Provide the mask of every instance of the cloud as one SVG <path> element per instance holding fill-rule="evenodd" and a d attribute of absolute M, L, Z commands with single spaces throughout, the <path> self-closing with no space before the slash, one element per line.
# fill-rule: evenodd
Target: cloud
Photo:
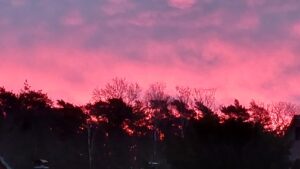
<path fill-rule="evenodd" d="M 25 4 L 25 0 L 9 0 L 11 1 L 11 5 L 15 7 L 19 7 L 24 5 Z"/>
<path fill-rule="evenodd" d="M 34 88 L 45 90 L 54 99 L 62 98 L 77 103 L 86 103 L 91 98 L 91 94 L 94 88 L 101 87 L 113 77 L 124 77 L 131 81 L 140 83 L 145 90 L 150 83 L 158 81 L 165 82 L 172 94 L 176 85 L 217 89 L 217 99 L 221 102 L 230 102 L 235 98 L 240 99 L 244 104 L 254 99 L 268 102 L 282 100 L 299 102 L 294 94 L 300 92 L 298 87 L 300 71 L 297 57 L 300 53 L 298 39 L 300 35 L 298 20 L 299 11 L 295 10 L 291 6 L 297 6 L 297 1 L 290 0 L 284 3 L 267 0 L 263 1 L 248 0 L 241 3 L 234 1 L 219 1 L 171 0 L 164 3 L 157 1 L 107 0 L 99 2 L 93 1 L 87 2 L 77 1 L 71 4 L 68 0 L 63 0 L 59 3 L 52 1 L 44 1 L 38 4 L 30 0 L 24 2 L 23 7 L 17 8 L 9 5 L 5 7 L 0 6 L 0 37 L 1 60 L 0 65 L 0 85 L 18 91 L 26 78 Z"/>
<path fill-rule="evenodd" d="M 154 26 L 157 22 L 158 18 L 159 17 L 157 13 L 151 12 L 145 12 L 141 13 L 135 17 L 133 19 L 129 20 L 129 24 L 130 23 L 137 26 L 146 27 L 150 27 Z"/>
<path fill-rule="evenodd" d="M 197 1 L 195 0 L 168 0 L 168 4 L 173 7 L 181 9 L 186 9 L 191 7 L 196 4 Z"/>
<path fill-rule="evenodd" d="M 119 14 L 128 12 L 129 11 L 134 9 L 136 5 L 135 4 L 132 0 L 106 0 L 103 6 L 100 7 L 101 11 L 103 11 L 106 15 L 110 15 L 110 16 Z"/>
<path fill-rule="evenodd" d="M 300 37 L 300 22 L 295 24 L 291 27 L 292 36 Z"/>
<path fill-rule="evenodd" d="M 64 25 L 71 26 L 81 25 L 84 24 L 84 20 L 82 16 L 78 10 L 71 10 L 73 11 L 69 11 L 62 19 L 62 22 Z"/>
<path fill-rule="evenodd" d="M 245 0 L 246 4 L 250 7 L 255 7 L 264 5 L 268 0 Z"/>
<path fill-rule="evenodd" d="M 260 21 L 259 17 L 254 14 L 248 13 L 250 14 L 245 14 L 240 17 L 240 21 L 236 24 L 236 28 L 238 29 L 245 30 L 253 30 L 258 29 L 256 28 L 260 25 Z"/>
<path fill-rule="evenodd" d="M 6 61 L 1 63 L 0 73 L 1 79 L 0 83 L 17 91 L 22 85 L 27 78 L 34 88 L 43 89 L 48 92 L 51 97 L 56 99 L 61 98 L 77 103 L 84 103 L 90 100 L 93 89 L 102 86 L 112 78 L 117 76 L 126 78 L 131 81 L 140 83 L 145 90 L 149 84 L 157 81 L 166 83 L 169 92 L 174 93 L 175 85 L 205 88 L 217 88 L 217 99 L 225 103 L 229 103 L 235 98 L 240 99 L 243 103 L 247 103 L 252 99 L 256 99 L 269 102 L 271 97 L 274 101 L 282 100 L 292 100 L 289 95 L 292 93 L 300 92 L 295 85 L 299 82 L 293 78 L 299 74 L 284 74 L 284 69 L 293 66 L 294 60 L 296 56 L 289 50 L 277 48 L 276 50 L 256 48 L 255 50 L 218 38 L 202 40 L 195 39 L 187 39 L 179 42 L 167 43 L 163 43 L 159 41 L 150 41 L 143 49 L 146 59 L 143 61 L 132 60 L 121 56 L 118 52 L 105 50 L 91 51 L 77 50 L 63 46 L 53 48 L 37 47 L 34 53 L 19 49 L 18 52 L 8 51 L 3 51 L 4 56 L 9 56 Z M 179 51 L 184 49 L 191 50 L 195 53 L 193 60 L 181 62 Z M 21 55 L 32 56 L 29 58 L 25 58 L 21 60 Z M 217 59 L 218 64 L 208 64 Z M 27 59 L 27 65 L 23 62 Z M 283 81 L 289 83 L 281 83 Z M 283 88 L 287 90 L 280 90 Z"/>

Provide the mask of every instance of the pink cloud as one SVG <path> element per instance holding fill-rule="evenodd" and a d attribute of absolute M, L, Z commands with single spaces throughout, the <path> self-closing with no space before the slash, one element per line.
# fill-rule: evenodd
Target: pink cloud
<path fill-rule="evenodd" d="M 150 27 L 154 26 L 157 22 L 158 18 L 158 14 L 153 12 L 144 12 L 138 15 L 134 18 L 130 20 L 129 19 L 129 23 L 130 23 L 137 26 L 146 27 Z"/>
<path fill-rule="evenodd" d="M 127 12 L 129 10 L 131 10 L 135 8 L 136 7 L 135 3 L 131 0 L 105 0 L 107 1 L 103 4 L 105 5 L 101 5 L 100 8 L 101 11 L 108 15 L 114 15 Z"/>
<path fill-rule="evenodd" d="M 40 17 L 27 17 L 30 24 L 18 25 L 3 16 L 0 17 L 0 24 L 5 25 L 6 31 L 2 32 L 0 41 L 1 53 L 0 72 L 0 85 L 18 91 L 26 78 L 34 89 L 42 89 L 55 99 L 62 98 L 75 103 L 84 104 L 90 100 L 93 89 L 100 87 L 114 77 L 124 77 L 130 81 L 140 83 L 145 91 L 148 85 L 157 81 L 166 83 L 168 92 L 174 94 L 176 85 L 204 88 L 217 88 L 217 99 L 222 103 L 229 103 L 235 98 L 239 99 L 246 105 L 252 98 L 267 102 L 280 100 L 294 101 L 293 96 L 300 92 L 298 86 L 299 82 L 299 72 L 285 73 L 290 68 L 297 67 L 299 52 L 294 49 L 298 44 L 289 35 L 300 37 L 300 25 L 285 18 L 283 26 L 279 27 L 275 35 L 272 31 L 273 21 L 268 21 L 269 25 L 265 26 L 264 11 L 258 10 L 256 14 L 252 7 L 264 7 L 266 1 L 247 0 L 249 9 L 236 16 L 235 10 L 223 6 L 203 12 L 206 1 L 186 0 L 169 0 L 168 5 L 175 8 L 184 9 L 195 7 L 191 10 L 175 10 L 165 6 L 158 6 L 144 7 L 135 1 L 129 0 L 107 0 L 102 3 L 99 11 L 93 11 L 95 18 L 89 18 L 73 8 L 62 11 L 65 15 L 57 17 L 55 21 L 43 20 L 36 22 Z M 292 10 L 291 5 L 282 7 L 272 3 L 272 10 Z M 198 9 L 196 3 L 203 3 L 204 8 Z M 249 36 L 249 31 L 255 35 Z M 276 20 L 275 25 L 281 22 Z M 52 26 L 56 27 L 53 32 Z M 78 26 L 76 30 L 73 26 Z"/>
<path fill-rule="evenodd" d="M 218 99 L 225 100 L 237 98 L 246 103 L 252 99 L 256 99 L 264 101 L 271 101 L 290 100 L 289 94 L 298 92 L 297 88 L 292 88 L 285 83 L 281 83 L 283 76 L 287 81 L 291 81 L 295 75 L 283 74 L 282 73 L 286 67 L 292 66 L 295 61 L 296 56 L 288 46 L 282 46 L 273 44 L 262 48 L 259 46 L 245 46 L 222 40 L 222 39 L 215 38 L 213 39 L 209 39 L 204 44 L 198 46 L 199 50 L 202 54 L 205 60 L 209 61 L 217 57 L 221 60 L 221 64 L 213 65 L 207 69 L 207 66 L 203 67 L 199 66 L 197 70 L 191 68 L 191 66 L 185 65 L 186 66 L 185 70 L 191 70 L 190 75 L 197 72 L 197 75 L 192 76 L 190 80 L 192 82 L 198 82 L 204 86 L 201 87 L 212 87 L 217 89 Z M 195 49 L 201 42 L 193 41 L 188 43 Z M 288 92 L 281 88 L 289 88 Z"/>
<path fill-rule="evenodd" d="M 3 27 L 7 26 L 9 23 L 8 19 L 6 18 L 4 18 L 0 17 L 0 26 Z"/>
<path fill-rule="evenodd" d="M 270 0 L 268 0 L 269 2 L 269 4 L 265 4 L 263 7 L 265 8 L 265 12 L 268 13 L 275 13 L 280 14 L 292 12 L 299 11 L 300 7 L 299 5 L 299 1 L 292 0 L 282 1 L 275 2 Z"/>
<path fill-rule="evenodd" d="M 23 6 L 26 2 L 25 0 L 10 0 L 12 6 L 17 7 Z"/>
<path fill-rule="evenodd" d="M 291 27 L 292 36 L 293 35 L 297 37 L 300 37 L 300 22 L 295 24 Z"/>
<path fill-rule="evenodd" d="M 125 62 L 121 62 L 116 68 L 116 73 L 125 77 L 129 76 L 134 82 L 137 78 L 144 83 L 143 86 L 155 81 L 165 81 L 168 87 L 174 92 L 173 88 L 177 85 L 205 88 L 217 88 L 218 99 L 228 103 L 235 98 L 239 99 L 246 104 L 252 99 L 256 99 L 268 102 L 271 101 L 289 100 L 289 94 L 297 91 L 297 88 L 289 88 L 289 92 L 280 89 L 288 87 L 286 83 L 278 83 L 282 78 L 281 72 L 283 68 L 292 64 L 296 56 L 288 49 L 278 47 L 276 50 L 266 48 L 262 49 L 260 48 L 252 49 L 218 39 L 212 39 L 207 42 L 208 45 L 200 49 L 209 56 L 215 55 L 219 55 L 223 61 L 221 65 L 211 66 L 209 69 L 194 65 L 184 64 L 172 57 L 169 58 L 169 64 L 134 64 Z M 160 41 L 155 45 L 151 44 L 153 50 L 148 50 L 148 55 L 157 56 L 158 51 L 162 56 L 167 55 L 176 50 L 178 44 L 174 43 L 169 46 L 162 45 L 162 48 L 153 48 L 153 46 L 160 46 Z M 199 42 L 194 41 L 189 43 L 185 43 L 188 47 L 191 43 L 190 49 L 196 47 Z M 288 82 L 294 76 L 285 75 Z M 141 69 L 143 73 L 137 74 L 134 72 L 141 72 Z M 275 97 L 273 93 L 277 93 Z M 127 70 L 125 73 L 123 70 Z"/>
<path fill-rule="evenodd" d="M 259 27 L 260 22 L 260 18 L 256 15 L 252 13 L 247 13 L 241 16 L 239 21 L 236 25 L 237 30 L 238 29 L 245 30 L 253 30 L 257 29 L 258 25 Z"/>
<path fill-rule="evenodd" d="M 67 13 L 62 19 L 62 23 L 65 25 L 74 26 L 78 25 L 82 25 L 84 22 L 84 20 L 82 16 L 78 10 L 74 10 L 67 12 Z"/>
<path fill-rule="evenodd" d="M 236 44 L 215 37 L 215 38 L 202 41 L 195 39 L 189 39 L 171 43 L 164 43 L 157 41 L 150 41 L 145 47 L 145 56 L 149 57 L 147 62 L 134 61 L 126 58 L 122 58 L 112 51 L 102 50 L 90 52 L 79 49 L 77 50 L 64 46 L 58 47 L 37 47 L 34 52 L 29 53 L 36 58 L 27 65 L 20 60 L 11 59 L 23 55 L 30 55 L 25 51 L 18 49 L 17 52 L 7 51 L 3 53 L 11 58 L 1 63 L 0 72 L 1 79 L 0 83 L 16 90 L 20 89 L 25 79 L 28 79 L 33 88 L 38 89 L 42 89 L 55 99 L 62 98 L 75 103 L 85 103 L 90 100 L 93 89 L 101 87 L 113 77 L 124 77 L 130 81 L 140 83 L 145 91 L 149 84 L 157 81 L 166 83 L 167 89 L 170 93 L 174 93 L 176 85 L 204 88 L 217 88 L 217 99 L 224 103 L 229 103 L 235 98 L 239 99 L 246 104 L 252 99 L 257 99 L 262 101 L 279 100 L 289 100 L 289 94 L 299 92 L 295 84 L 300 81 L 288 75 L 284 78 L 287 83 L 277 83 L 282 79 L 280 76 L 281 68 L 293 63 L 295 58 L 294 54 L 289 49 L 277 48 L 276 50 L 256 48 L 255 50 Z M 194 58 L 196 63 L 203 56 L 205 60 L 210 60 L 210 57 L 217 56 L 222 60 L 221 64 L 203 67 L 196 64 L 183 63 L 178 59 L 176 51 L 179 45 L 199 53 L 198 57 Z M 165 59 L 168 62 L 160 62 Z M 281 89 L 286 87 L 286 91 Z"/>
<path fill-rule="evenodd" d="M 255 7 L 264 5 L 268 0 L 245 0 L 246 4 L 250 7 Z"/>
<path fill-rule="evenodd" d="M 186 9 L 191 7 L 196 4 L 197 1 L 195 0 L 168 0 L 169 5 L 176 8 L 182 9 Z"/>
<path fill-rule="evenodd" d="M 197 27 L 201 28 L 209 26 L 214 26 L 218 27 L 222 25 L 224 22 L 225 17 L 224 17 L 226 14 L 226 12 L 221 9 L 219 10 L 217 10 L 205 16 L 201 16 L 196 24 L 196 28 Z"/>
<path fill-rule="evenodd" d="M 43 89 L 43 91 L 47 92 L 51 98 L 58 99 L 62 98 L 75 103 L 86 103 L 91 97 L 92 90 L 98 85 L 105 84 L 103 83 L 111 78 L 107 75 L 111 63 L 108 63 L 105 58 L 113 57 L 108 53 L 99 51 L 96 53 L 90 53 L 86 51 L 65 48 L 38 47 L 34 49 L 34 52 L 29 52 L 18 48 L 17 52 L 13 51 L 6 51 L 2 53 L 6 56 L 11 57 L 0 64 L 0 75 L 1 77 L 0 84 L 10 89 L 17 91 L 22 88 L 23 82 L 27 79 L 34 89 Z M 31 55 L 30 62 L 26 64 L 19 58 L 23 55 Z M 94 72 L 98 72 L 95 77 L 91 76 Z M 99 76 L 103 82 L 99 81 Z M 98 57 L 102 57 L 99 61 Z M 67 89 L 73 89 L 71 91 Z"/>

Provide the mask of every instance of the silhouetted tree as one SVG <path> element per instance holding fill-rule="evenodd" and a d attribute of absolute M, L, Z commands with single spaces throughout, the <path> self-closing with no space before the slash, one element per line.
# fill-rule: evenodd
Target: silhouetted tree
<path fill-rule="evenodd" d="M 40 90 L 32 90 L 26 81 L 23 88 L 18 94 L 0 87 L 0 152 L 6 154 L 15 164 L 14 168 L 31 168 L 29 161 L 43 156 L 51 161 L 53 168 L 87 168 L 89 163 L 92 169 L 99 168 L 115 169 L 128 168 L 137 169 L 149 167 L 149 162 L 157 162 L 161 165 L 157 168 L 172 169 L 226 169 L 286 169 L 290 166 L 288 157 L 289 153 L 289 142 L 282 136 L 288 125 L 289 119 L 295 112 L 295 105 L 284 103 L 278 103 L 271 106 L 265 106 L 251 101 L 249 109 L 240 104 L 238 100 L 234 100 L 234 104 L 220 107 L 220 110 L 216 110 L 214 94 L 214 90 L 193 89 L 181 87 L 177 87 L 177 97 L 172 97 L 165 93 L 165 85 L 158 83 L 152 84 L 145 93 L 145 99 L 140 101 L 140 87 L 136 84 L 127 82 L 123 79 L 116 79 L 95 93 L 95 102 L 82 106 L 78 106 L 59 99 L 54 106 L 52 100 Z"/>
<path fill-rule="evenodd" d="M 297 108 L 296 105 L 290 103 L 284 102 L 278 102 L 270 105 L 268 110 L 270 114 L 271 119 L 274 125 L 273 128 L 275 129 L 272 129 L 278 133 L 276 134 L 283 135 L 286 130 L 290 124 L 291 120 L 296 113 L 297 112 Z"/>
<path fill-rule="evenodd" d="M 104 88 L 100 89 L 95 89 L 93 95 L 94 99 L 97 101 L 104 100 L 102 101 L 107 101 L 111 99 L 122 99 L 125 103 L 130 104 L 134 104 L 134 102 L 138 100 L 140 96 L 141 90 L 140 86 L 136 83 L 130 83 L 125 80 L 126 79 L 118 78 L 114 78 L 111 83 L 107 83 Z"/>
<path fill-rule="evenodd" d="M 193 94 L 193 98 L 196 103 L 199 102 L 201 103 L 208 108 L 213 110 L 214 108 L 215 110 L 215 95 L 216 89 L 205 89 L 195 88 L 193 91 L 192 96 Z"/>
<path fill-rule="evenodd" d="M 6 117 L 6 121 L 10 121 L 12 120 L 12 116 L 17 113 L 19 108 L 19 104 L 17 96 L 13 93 L 9 91 L 6 91 L 4 87 L 1 87 L 0 90 L 0 120 L 1 126 L 4 122 L 4 118 Z M 14 127 L 12 126 L 11 126 L 9 127 Z"/>
<path fill-rule="evenodd" d="M 129 149 L 132 144 L 131 144 L 129 135 L 131 135 L 132 129 L 130 128 L 134 122 L 134 115 L 132 107 L 126 104 L 123 100 L 118 98 L 113 98 L 115 99 L 110 99 L 106 102 L 100 101 L 95 103 L 89 107 L 91 114 L 97 117 L 101 120 L 102 119 L 106 119 L 106 121 L 100 122 L 101 127 L 100 132 L 103 132 L 104 137 L 99 137 L 95 140 L 101 141 L 97 139 L 102 139 L 104 147 L 100 146 L 107 154 L 101 156 L 102 160 L 106 158 L 104 167 L 108 168 L 110 167 L 114 168 L 118 168 L 126 166 L 130 167 L 130 156 Z"/>
<path fill-rule="evenodd" d="M 238 100 L 235 100 L 233 105 L 225 106 L 221 107 L 221 112 L 228 116 L 229 119 L 239 120 L 240 121 L 244 121 L 248 120 L 250 116 L 245 107 L 241 105 L 240 104 Z"/>
<path fill-rule="evenodd" d="M 54 109 L 54 121 L 53 126 L 52 126 L 59 135 L 64 137 L 66 136 L 78 134 L 78 133 L 83 131 L 85 124 L 86 126 L 86 121 L 88 117 L 88 115 L 83 112 L 82 108 L 66 102 L 63 100 L 59 100 L 58 99 L 57 104 L 58 107 Z"/>
<path fill-rule="evenodd" d="M 249 110 L 251 113 L 251 118 L 250 116 L 251 121 L 257 125 L 259 125 L 266 130 L 272 130 L 272 123 L 269 111 L 262 105 L 259 105 L 253 101 L 250 103 L 250 107 Z"/>
<path fill-rule="evenodd" d="M 47 94 L 43 94 L 41 90 L 37 91 L 31 89 L 27 82 L 25 82 L 24 87 L 24 88 L 20 93 L 18 99 L 20 103 L 20 110 L 21 111 L 17 112 L 21 114 L 18 116 L 22 118 L 22 129 L 27 130 L 27 129 L 31 129 L 33 127 L 36 129 L 42 129 L 42 126 L 48 124 L 47 118 L 48 118 L 49 113 L 52 106 L 52 101 L 48 98 Z"/>
<path fill-rule="evenodd" d="M 284 139 L 268 131 L 257 125 L 254 125 L 251 121 L 247 121 L 249 116 L 246 108 L 237 102 L 233 105 L 221 107 L 222 111 L 230 117 L 224 119 L 221 124 L 219 117 L 211 110 L 200 102 L 197 104 L 196 109 L 203 112 L 203 116 L 200 120 L 190 119 L 185 138 L 175 136 L 166 138 L 166 152 L 168 161 L 172 168 L 177 169 L 195 169 L 200 167 L 204 169 L 217 169 L 221 168 L 226 169 L 239 169 L 243 168 L 256 169 L 266 168 L 270 169 L 277 168 L 283 168 L 287 169 L 289 167 L 288 152 L 289 147 Z"/>

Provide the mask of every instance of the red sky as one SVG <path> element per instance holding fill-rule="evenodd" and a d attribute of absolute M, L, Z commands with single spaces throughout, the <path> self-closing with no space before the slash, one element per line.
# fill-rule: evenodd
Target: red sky
<path fill-rule="evenodd" d="M 10 90 L 20 91 L 26 78 L 34 89 L 42 89 L 53 99 L 62 98 L 75 103 L 83 104 L 89 101 L 93 90 L 102 86 L 114 77 L 123 77 L 132 82 L 139 82 L 145 91 L 148 85 L 155 82 L 165 82 L 169 91 L 173 92 L 176 85 L 204 88 L 216 88 L 217 100 L 229 102 L 236 98 L 246 103 L 253 99 L 266 102 L 279 101 L 300 102 L 300 24 L 300 0 L 232 0 L 228 1 L 212 0 L 93 0 L 86 1 L 74 0 L 62 0 L 58 1 L 48 0 L 10 0 L 0 3 L 0 85 Z"/>

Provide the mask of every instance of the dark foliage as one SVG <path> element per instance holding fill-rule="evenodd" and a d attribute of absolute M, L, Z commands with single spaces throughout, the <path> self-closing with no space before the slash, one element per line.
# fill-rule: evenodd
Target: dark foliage
<path fill-rule="evenodd" d="M 90 103 L 84 106 L 77 106 L 59 99 L 55 107 L 49 97 L 41 91 L 32 90 L 26 83 L 24 89 L 18 94 L 0 88 L 0 154 L 4 154 L 15 169 L 32 167 L 32 161 L 38 158 L 47 158 L 50 163 L 50 167 L 58 169 L 69 168 L 79 169 L 88 168 L 90 159 L 93 169 L 99 168 L 116 169 L 130 168 L 134 169 L 149 168 L 149 162 L 156 162 L 160 164 L 155 168 L 172 169 L 285 169 L 290 167 L 288 158 L 289 152 L 289 143 L 286 139 L 271 132 L 266 128 L 270 123 L 269 112 L 253 102 L 250 107 L 252 114 L 236 100 L 233 105 L 221 107 L 221 115 L 212 110 L 200 101 L 195 102 L 194 107 L 189 106 L 183 101 L 166 97 L 153 97 L 144 103 L 135 99 L 135 104 L 130 105 L 124 102 L 122 98 L 111 98 Z M 201 118 L 195 118 L 197 112 L 201 112 Z"/>

